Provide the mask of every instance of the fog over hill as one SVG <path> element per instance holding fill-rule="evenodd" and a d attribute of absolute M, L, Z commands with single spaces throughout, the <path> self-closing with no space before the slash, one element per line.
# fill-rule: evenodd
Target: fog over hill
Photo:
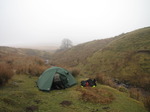
<path fill-rule="evenodd" d="M 56 50 L 60 47 L 57 45 L 34 45 L 24 46 L 18 45 L 20 46 L 14 46 L 17 48 L 26 48 L 33 49 L 42 50 L 50 52 L 51 50 L 51 52 Z"/>
<path fill-rule="evenodd" d="M 136 29 L 145 27 L 150 26 L 150 8 L 149 3 L 150 5 L 150 0 L 93 0 L 95 1 L 87 0 L 43 0 L 0 0 L 0 46 L 14 46 L 18 45 L 29 46 L 34 44 L 38 45 L 42 43 L 56 44 L 60 45 L 62 40 L 66 38 L 70 39 L 74 44 L 74 45 L 94 40 L 99 39 L 109 38 L 120 34 L 132 31 Z"/>

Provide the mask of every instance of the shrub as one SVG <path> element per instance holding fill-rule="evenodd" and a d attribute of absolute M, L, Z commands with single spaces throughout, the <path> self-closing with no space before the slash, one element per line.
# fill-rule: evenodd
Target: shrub
<path fill-rule="evenodd" d="M 145 98 L 144 97 L 144 101 L 142 102 L 144 102 L 144 106 L 148 109 L 149 112 L 150 110 L 150 95 L 148 96 Z"/>
<path fill-rule="evenodd" d="M 128 89 L 123 86 L 119 86 L 117 89 L 122 92 L 128 93 Z"/>
<path fill-rule="evenodd" d="M 131 88 L 130 91 L 129 89 L 130 97 L 136 99 L 136 100 L 140 100 L 142 98 L 142 94 L 140 90 L 137 88 Z"/>
<path fill-rule="evenodd" d="M 99 74 L 97 75 L 96 75 L 95 79 L 96 79 L 98 83 L 99 83 L 110 86 L 114 88 L 116 88 L 116 84 L 113 82 L 111 78 L 103 74 Z"/>
<path fill-rule="evenodd" d="M 45 69 L 46 71 L 47 67 L 46 66 L 36 65 L 35 64 L 30 66 L 29 65 L 28 73 L 33 76 L 40 76 Z"/>
<path fill-rule="evenodd" d="M 17 75 L 18 74 L 28 74 L 28 67 L 25 65 L 20 64 L 20 65 L 15 67 Z"/>
<path fill-rule="evenodd" d="M 74 69 L 70 70 L 72 75 L 75 77 L 77 77 L 79 75 L 80 71 L 79 69 Z"/>
<path fill-rule="evenodd" d="M 31 64 L 33 65 L 25 66 L 21 66 L 17 68 L 16 73 L 19 74 L 26 74 L 34 76 L 38 76 L 41 75 L 44 70 L 48 68 L 47 66 L 35 64 Z"/>
<path fill-rule="evenodd" d="M 40 65 L 44 65 L 45 64 L 43 60 L 41 58 L 37 57 L 33 57 L 33 58 L 36 63 L 36 64 Z"/>
<path fill-rule="evenodd" d="M 95 75 L 97 76 L 95 77 L 98 83 L 104 84 L 106 79 L 104 75 L 102 74 L 97 74 L 99 75 Z"/>
<path fill-rule="evenodd" d="M 48 65 L 45 65 L 44 61 L 41 59 L 37 57 L 24 57 L 19 60 L 17 60 L 14 66 L 14 70 L 15 69 L 17 74 L 26 74 L 34 76 L 38 76 L 42 74 L 43 71 L 49 67 Z"/>
<path fill-rule="evenodd" d="M 0 64 L 0 86 L 1 86 L 7 83 L 9 79 L 11 79 L 14 74 L 13 70 L 11 68 L 8 64 Z"/>

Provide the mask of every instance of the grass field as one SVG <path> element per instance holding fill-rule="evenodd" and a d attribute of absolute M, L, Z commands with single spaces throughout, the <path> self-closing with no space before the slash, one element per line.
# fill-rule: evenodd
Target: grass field
<path fill-rule="evenodd" d="M 93 87 L 93 91 L 98 90 L 105 91 L 105 93 L 109 92 L 114 97 L 112 101 L 106 104 L 100 103 L 96 103 L 88 101 L 86 101 L 81 98 L 82 94 L 81 91 L 89 92 L 88 91 L 88 89 L 89 88 L 81 88 L 79 83 L 75 86 L 68 88 L 64 90 L 55 90 L 48 92 L 39 91 L 35 83 L 38 78 L 39 77 L 32 77 L 25 75 L 15 75 L 9 82 L 5 87 L 0 88 L 0 112 L 61 112 L 59 111 L 68 112 L 147 112 L 142 103 L 130 98 L 128 94 L 129 93 L 123 93 L 118 91 L 118 90 L 111 88 L 110 87 L 98 84 L 98 86 L 94 88 Z M 101 94 L 106 95 L 102 92 L 103 93 L 91 93 L 96 96 Z M 91 87 L 89 90 L 91 90 L 92 92 L 92 88 Z"/>

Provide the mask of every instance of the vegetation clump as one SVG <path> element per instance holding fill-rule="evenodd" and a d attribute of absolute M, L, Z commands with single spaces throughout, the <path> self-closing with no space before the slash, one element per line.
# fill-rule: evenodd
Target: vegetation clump
<path fill-rule="evenodd" d="M 113 95 L 113 94 L 106 90 L 102 89 L 87 87 L 86 87 L 82 89 L 78 89 L 81 93 L 81 99 L 84 101 L 92 102 L 93 103 L 108 104 L 112 102 L 115 98 Z"/>
<path fill-rule="evenodd" d="M 72 101 L 69 101 L 65 100 L 60 103 L 62 106 L 70 106 L 72 103 Z"/>
<path fill-rule="evenodd" d="M 147 97 L 143 99 L 145 100 L 143 101 L 145 106 L 148 110 L 149 112 L 150 110 L 150 96 Z"/>
<path fill-rule="evenodd" d="M 80 70 L 75 68 L 71 69 L 70 70 L 71 74 L 75 77 L 79 76 L 80 72 Z"/>
<path fill-rule="evenodd" d="M 95 78 L 96 79 L 98 83 L 110 86 L 110 87 L 117 88 L 116 84 L 115 83 L 112 79 L 111 77 L 104 75 L 106 74 L 100 73 L 96 75 Z"/>
<path fill-rule="evenodd" d="M 11 79 L 14 74 L 13 70 L 11 68 L 8 64 L 0 64 L 0 86 L 6 85 L 5 84 L 9 81 L 7 80 Z"/>
<path fill-rule="evenodd" d="M 26 112 L 31 112 L 38 111 L 38 106 L 32 105 L 27 107 L 26 108 Z"/>

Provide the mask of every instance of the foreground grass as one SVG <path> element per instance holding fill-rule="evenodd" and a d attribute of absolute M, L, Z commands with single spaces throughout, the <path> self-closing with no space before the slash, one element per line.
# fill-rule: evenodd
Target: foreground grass
<path fill-rule="evenodd" d="M 80 89 L 79 84 L 70 88 L 63 90 L 54 90 L 50 92 L 45 92 L 39 91 L 37 87 L 35 82 L 37 79 L 37 77 L 31 77 L 24 75 L 15 75 L 11 81 L 10 80 L 9 84 L 2 88 L 0 88 L 0 112 L 51 112 L 61 112 L 59 111 L 68 112 L 118 112 L 147 112 L 146 110 L 141 103 L 128 97 L 128 93 L 122 93 L 114 89 L 107 86 L 98 85 L 96 88 L 102 90 L 107 91 L 112 94 L 113 94 L 114 99 L 111 103 L 105 104 L 97 103 L 93 103 L 89 101 L 86 101 L 82 100 L 81 95 L 82 97 L 82 91 L 85 91 L 85 88 L 81 88 L 81 92 Z"/>

